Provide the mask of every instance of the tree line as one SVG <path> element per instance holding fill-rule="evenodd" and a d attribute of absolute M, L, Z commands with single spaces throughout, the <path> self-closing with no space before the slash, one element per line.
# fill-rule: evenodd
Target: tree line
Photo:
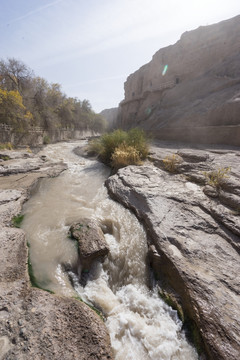
<path fill-rule="evenodd" d="M 0 123 L 10 125 L 14 131 L 22 133 L 27 131 L 34 127 L 41 127 L 45 130 L 50 132 L 58 129 L 81 130 L 92 130 L 98 132 L 102 132 L 106 126 L 106 122 L 100 115 L 95 113 L 92 109 L 89 101 L 85 99 L 82 101 L 76 98 L 68 97 L 62 92 L 61 87 L 58 83 L 49 83 L 43 78 L 34 75 L 33 71 L 21 61 L 14 58 L 9 58 L 6 60 L 0 59 Z"/>

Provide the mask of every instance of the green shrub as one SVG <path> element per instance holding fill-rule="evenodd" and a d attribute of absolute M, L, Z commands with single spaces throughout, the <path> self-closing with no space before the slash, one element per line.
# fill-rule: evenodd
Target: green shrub
<path fill-rule="evenodd" d="M 102 153 L 103 147 L 101 143 L 100 139 L 94 139 L 89 142 L 87 152 L 89 156 L 101 155 L 100 154 Z"/>
<path fill-rule="evenodd" d="M 146 135 L 143 130 L 137 129 L 139 128 L 133 128 L 135 129 L 131 129 L 127 134 L 127 142 L 126 140 L 127 145 L 132 146 L 139 152 L 140 157 L 142 160 L 146 159 L 147 155 L 148 155 L 149 151 L 148 141 Z"/>
<path fill-rule="evenodd" d="M 125 131 L 118 129 L 111 133 L 105 134 L 100 138 L 100 142 L 102 147 L 100 155 L 101 159 L 108 164 L 110 164 L 112 156 L 116 148 L 121 144 L 127 141 L 127 134 Z"/>
<path fill-rule="evenodd" d="M 24 215 L 20 215 L 22 214 L 15 216 L 12 218 L 12 225 L 17 228 L 20 228 L 21 226 L 21 224 L 24 218 Z"/>
<path fill-rule="evenodd" d="M 137 129 L 133 129 L 128 132 L 119 129 L 109 133 L 105 134 L 98 139 L 93 141 L 89 145 L 89 152 L 95 154 L 99 155 L 100 159 L 106 164 L 118 167 L 117 154 L 122 158 L 123 163 L 130 161 L 132 163 L 131 159 L 135 158 L 137 163 L 146 158 L 148 154 L 149 149 L 146 136 L 143 130 Z M 117 152 L 115 154 L 115 150 L 118 148 Z"/>
<path fill-rule="evenodd" d="M 46 145 L 50 143 L 50 137 L 47 135 L 43 137 L 43 144 Z"/>
<path fill-rule="evenodd" d="M 123 143 L 116 148 L 115 149 L 113 154 L 111 158 L 112 159 L 111 164 L 111 165 L 114 169 L 118 169 L 129 165 L 140 165 L 141 163 L 140 154 L 139 156 L 139 151 L 133 146 L 125 145 L 127 144 Z"/>
<path fill-rule="evenodd" d="M 229 167 L 224 167 L 213 170 L 209 172 L 203 172 L 204 175 L 208 184 L 214 187 L 219 188 L 220 188 L 224 180 L 225 179 L 229 177 L 228 175 L 231 170 L 231 168 Z"/>

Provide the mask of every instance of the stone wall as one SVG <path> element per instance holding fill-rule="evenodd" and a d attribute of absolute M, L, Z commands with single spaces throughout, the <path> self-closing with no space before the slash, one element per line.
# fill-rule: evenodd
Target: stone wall
<path fill-rule="evenodd" d="M 14 146 L 23 145 L 36 146 L 44 144 L 44 143 L 61 141 L 73 139 L 80 139 L 91 136 L 95 136 L 99 134 L 93 132 L 89 130 L 84 131 L 76 130 L 68 130 L 64 129 L 52 131 L 51 132 L 47 131 L 32 131 L 25 133 L 20 133 L 14 132 L 9 129 L 0 129 L 0 143 L 6 143 L 11 142 Z"/>

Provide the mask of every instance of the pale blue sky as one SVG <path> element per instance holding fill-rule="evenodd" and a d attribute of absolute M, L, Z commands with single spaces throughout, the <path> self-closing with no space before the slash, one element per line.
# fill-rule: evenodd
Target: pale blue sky
<path fill-rule="evenodd" d="M 191 30 L 200 26 L 218 22 L 240 14 L 240 0 L 229 0 L 222 2 L 216 0 L 83 0 L 0 0 L 0 58 L 14 57 L 21 60 L 34 70 L 35 75 L 44 77 L 47 81 L 61 83 L 63 92 L 70 96 L 77 97 L 82 100 L 85 98 L 89 100 L 93 108 L 97 112 L 107 108 L 116 107 L 124 96 L 124 83 L 128 75 L 136 70 L 141 66 L 150 61 L 154 53 L 162 47 L 175 43 L 184 31 Z"/>

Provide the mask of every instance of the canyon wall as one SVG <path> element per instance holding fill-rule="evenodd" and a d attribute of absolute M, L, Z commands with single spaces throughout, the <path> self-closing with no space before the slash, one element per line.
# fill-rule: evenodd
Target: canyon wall
<path fill-rule="evenodd" d="M 125 97 L 119 106 L 120 110 L 119 125 L 125 129 L 138 126 L 153 134 L 158 139 L 221 144 L 240 145 L 240 120 L 239 116 L 240 108 L 240 41 L 239 37 L 240 29 L 240 15 L 232 19 L 184 33 L 176 44 L 160 49 L 153 57 L 151 61 L 129 76 L 124 86 L 125 90 Z"/>

